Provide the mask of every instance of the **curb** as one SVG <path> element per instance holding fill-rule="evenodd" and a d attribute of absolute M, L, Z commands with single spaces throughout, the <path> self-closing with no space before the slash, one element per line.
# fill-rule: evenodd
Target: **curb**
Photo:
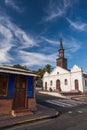
<path fill-rule="evenodd" d="M 56 112 L 55 115 L 49 116 L 41 116 L 37 118 L 37 117 L 32 119 L 21 121 L 18 122 L 7 126 L 0 127 L 1 130 L 3 130 L 14 127 L 21 125 L 27 124 L 28 123 L 32 123 L 37 121 L 37 122 L 42 120 L 54 118 L 58 117 L 60 114 L 60 112 Z"/>

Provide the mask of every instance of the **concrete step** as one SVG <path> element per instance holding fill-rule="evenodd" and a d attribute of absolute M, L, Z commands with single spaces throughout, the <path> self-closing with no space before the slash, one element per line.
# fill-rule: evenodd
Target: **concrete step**
<path fill-rule="evenodd" d="M 15 109 L 17 110 L 12 110 L 12 115 L 14 116 L 18 116 L 29 115 L 33 115 L 33 112 L 28 109 Z"/>

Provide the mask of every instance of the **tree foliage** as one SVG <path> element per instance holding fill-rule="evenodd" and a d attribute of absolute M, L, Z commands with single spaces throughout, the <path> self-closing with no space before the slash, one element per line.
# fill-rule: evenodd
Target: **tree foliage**
<path fill-rule="evenodd" d="M 49 74 L 51 71 L 51 65 L 47 64 L 46 66 L 45 64 L 45 67 L 37 70 L 36 74 L 40 76 L 42 78 L 45 72 L 47 71 Z"/>
<path fill-rule="evenodd" d="M 45 70 L 43 69 L 37 69 L 39 70 L 35 73 L 42 78 L 45 72 Z"/>
<path fill-rule="evenodd" d="M 44 69 L 45 69 L 45 72 L 46 70 L 49 74 L 51 71 L 51 65 L 47 64 Z"/>
<path fill-rule="evenodd" d="M 14 68 L 24 69 L 25 70 L 30 70 L 26 67 L 28 66 L 23 66 L 19 64 L 13 65 Z"/>

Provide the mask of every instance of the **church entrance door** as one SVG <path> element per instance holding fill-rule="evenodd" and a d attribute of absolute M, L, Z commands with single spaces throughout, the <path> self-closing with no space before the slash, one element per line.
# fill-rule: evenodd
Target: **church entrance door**
<path fill-rule="evenodd" d="M 75 81 L 75 90 L 79 90 L 79 86 L 77 78 Z"/>
<path fill-rule="evenodd" d="M 45 82 L 45 90 L 47 90 L 47 82 Z"/>
<path fill-rule="evenodd" d="M 21 76 L 16 76 L 15 79 L 15 93 L 13 105 L 14 109 L 21 109 L 19 108 L 23 109 L 21 108 L 26 108 L 27 104 L 27 94 L 26 96 L 27 92 L 27 79 L 25 77 Z"/>
<path fill-rule="evenodd" d="M 60 82 L 60 80 L 56 80 L 56 89 L 59 93 L 61 91 Z"/>

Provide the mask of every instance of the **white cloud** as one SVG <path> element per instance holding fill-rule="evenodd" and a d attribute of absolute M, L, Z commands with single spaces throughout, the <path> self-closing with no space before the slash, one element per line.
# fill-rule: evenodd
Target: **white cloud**
<path fill-rule="evenodd" d="M 46 8 L 45 11 L 47 15 L 44 19 L 44 21 L 51 21 L 55 19 L 56 18 L 61 17 L 66 15 L 67 11 L 67 10 L 72 4 L 70 0 L 63 0 L 55 2 L 53 1 L 55 0 L 51 0 L 48 7 L 47 6 L 47 10 Z"/>
<path fill-rule="evenodd" d="M 63 36 L 62 35 L 63 39 L 63 42 L 62 40 L 64 47 L 67 47 L 65 48 L 71 51 L 71 52 L 75 52 L 79 50 L 80 48 L 80 42 L 75 39 L 76 38 L 70 37 L 67 39 Z M 50 43 L 51 45 L 56 44 L 54 45 L 59 45 L 60 43 L 61 42 L 57 40 L 53 40 L 46 38 L 42 36 L 41 35 L 41 39 L 45 41 L 46 42 Z M 50 47 L 51 47 L 51 46 L 50 45 Z M 48 47 L 47 46 L 47 48 L 48 48 Z"/>
<path fill-rule="evenodd" d="M 18 12 L 22 12 L 23 10 L 16 4 L 14 0 L 5 0 L 5 4 L 11 8 L 12 8 Z"/>
<path fill-rule="evenodd" d="M 33 66 L 37 65 L 41 67 L 47 64 L 55 65 L 55 63 L 57 56 L 57 52 L 54 53 L 54 51 L 47 55 L 47 53 L 46 55 L 47 50 L 43 52 L 45 53 L 44 54 L 39 52 L 29 52 L 22 50 L 24 49 L 36 46 L 37 44 L 37 40 L 31 36 L 23 30 L 13 23 L 11 21 L 8 17 L 4 16 L 1 16 L 0 19 L 0 63 L 5 64 L 10 63 L 12 64 L 17 61 L 18 62 L 22 64 L 22 65 Z M 66 54 L 71 54 L 77 51 L 80 47 L 79 42 L 73 38 L 69 38 L 68 40 L 64 39 L 63 41 L 64 47 L 68 48 L 72 48 L 66 51 L 70 52 Z M 51 46 L 53 45 L 57 46 L 55 45 L 59 44 L 59 42 L 55 40 L 52 40 L 42 36 L 38 37 L 45 42 L 51 43 L 50 44 L 50 46 L 47 46 L 48 50 L 50 50 L 49 47 L 53 47 Z M 42 50 L 47 48 L 41 48 Z M 12 52 L 14 53 L 12 56 Z M 15 58 L 14 56 L 15 54 Z"/>
<path fill-rule="evenodd" d="M 10 62 L 11 59 L 12 61 L 11 55 L 10 57 L 9 51 L 12 47 L 14 45 L 11 44 L 12 40 L 12 33 L 11 32 L 8 28 L 4 27 L 0 22 L 0 62 L 2 63 L 6 62 Z"/>
<path fill-rule="evenodd" d="M 85 23 L 80 22 L 82 21 L 75 21 L 75 22 L 71 20 L 68 18 L 67 19 L 67 20 L 69 23 L 72 28 L 73 26 L 72 30 L 73 28 L 79 31 L 86 31 L 87 29 L 87 24 Z"/>
<path fill-rule="evenodd" d="M 25 48 L 34 46 L 36 43 L 36 41 L 32 38 L 25 32 L 19 28 L 17 26 L 17 28 L 14 33 L 15 33 L 15 35 L 19 42 L 20 43 L 23 45 L 18 48 L 24 49 Z"/>
<path fill-rule="evenodd" d="M 66 57 L 71 58 L 75 55 L 75 52 L 79 51 L 79 50 L 81 47 L 81 43 L 79 41 L 72 37 L 70 37 L 66 39 L 65 37 L 63 40 L 63 46 L 64 44 L 65 53 Z"/>
<path fill-rule="evenodd" d="M 42 36 L 40 38 L 45 41 L 52 44 L 58 44 L 58 41 L 55 40 L 55 41 Z"/>
<path fill-rule="evenodd" d="M 58 56 L 58 52 L 54 52 L 50 54 L 46 54 L 47 50 L 46 51 L 45 53 L 41 53 L 37 52 L 38 53 L 34 52 L 27 52 L 23 50 L 20 50 L 18 54 L 18 58 L 22 60 L 21 61 L 22 65 L 26 65 L 30 67 L 31 66 L 36 66 L 34 65 L 41 67 L 41 66 L 45 66 L 47 64 L 51 64 L 52 66 L 56 66 L 56 59 Z M 63 41 L 63 43 L 65 51 L 65 55 L 67 55 L 64 57 L 71 58 L 72 58 L 74 53 L 78 51 L 80 48 L 80 44 L 77 40 L 73 38 L 69 38 L 68 40 L 64 38 Z M 47 45 L 48 51 L 50 47 L 50 46 L 48 47 Z M 59 41 L 58 40 L 56 44 L 59 44 L 57 43 L 61 41 Z M 47 43 L 49 41 L 48 39 Z M 42 50 L 44 49 L 43 47 Z"/>
<path fill-rule="evenodd" d="M 22 61 L 22 64 L 25 65 L 26 64 L 28 66 L 32 66 L 36 65 L 41 66 L 48 64 L 53 64 L 56 62 L 54 61 L 56 58 L 56 54 L 48 55 L 39 53 L 31 52 L 26 52 L 22 50 L 21 49 L 19 53 L 19 57 Z"/>
<path fill-rule="evenodd" d="M 8 17 L 3 15 L 4 16 L 0 16 L 0 63 L 6 63 L 8 62 L 9 63 L 13 61 L 11 60 L 15 61 L 17 57 L 14 58 L 12 54 L 13 51 L 13 53 L 15 52 L 16 54 L 20 52 L 17 51 L 25 48 L 28 48 L 36 45 L 37 44 L 35 38 L 34 38 L 27 33 L 23 30 L 13 23 L 11 21 Z"/>

